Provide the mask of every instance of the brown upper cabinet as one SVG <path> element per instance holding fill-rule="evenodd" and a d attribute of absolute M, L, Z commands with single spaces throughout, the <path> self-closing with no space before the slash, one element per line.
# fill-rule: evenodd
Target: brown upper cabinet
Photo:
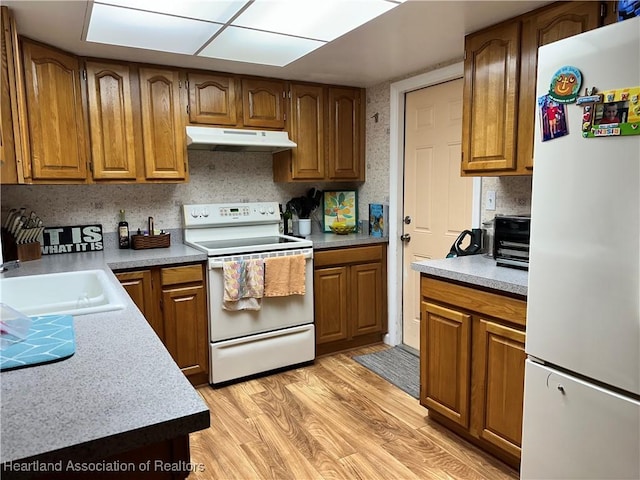
<path fill-rule="evenodd" d="M 144 157 L 145 179 L 152 180 L 183 181 L 187 179 L 187 161 L 185 128 L 180 99 L 180 90 L 182 83 L 179 70 L 141 67 L 139 71 Z"/>
<path fill-rule="evenodd" d="M 265 129 L 283 130 L 285 125 L 285 81 L 249 77 L 243 78 L 231 74 L 202 72 L 188 72 L 188 115 L 190 124 L 203 124 L 238 128 Z"/>
<path fill-rule="evenodd" d="M 19 118 L 17 107 L 17 95 L 15 69 L 15 58 L 18 42 L 15 27 L 15 22 L 6 6 L 1 6 L 1 28 L 2 34 L 0 38 L 1 49 L 0 78 L 0 184 L 18 184 L 21 180 L 22 171 L 19 167 L 21 155 L 20 144 L 21 146 Z"/>
<path fill-rule="evenodd" d="M 559 2 L 466 36 L 465 41 L 462 163 L 461 176 L 472 176 L 531 175 L 533 167 L 534 126 L 536 110 L 537 50 L 540 46 L 602 26 L 605 11 L 602 2 Z"/>
<path fill-rule="evenodd" d="M 241 121 L 241 113 L 240 90 L 238 82 L 235 76 L 231 75 L 188 72 L 187 77 L 188 81 L 189 103 L 188 111 L 190 124 L 206 124 L 226 126 L 237 126 Z"/>
<path fill-rule="evenodd" d="M 114 181 L 121 182 L 179 182 L 187 179 L 186 156 L 186 146 L 180 99 L 181 78 L 178 71 L 143 67 L 128 63 L 88 60 L 86 64 L 87 90 L 90 129 L 93 181 L 100 182 Z"/>
<path fill-rule="evenodd" d="M 53 181 L 84 183 L 87 176 L 87 125 L 81 91 L 81 74 L 80 63 L 77 57 L 68 53 L 24 39 L 22 43 L 27 116 L 28 146 L 30 153 L 30 164 L 25 166 L 27 171 L 25 178 L 46 183 Z"/>
<path fill-rule="evenodd" d="M 291 83 L 289 91 L 289 114 L 287 118 L 287 129 L 292 140 L 298 144 L 296 148 L 275 154 L 273 163 L 274 169 L 274 181 L 279 182 L 304 181 L 364 181 L 364 109 L 362 105 L 363 90 L 358 88 L 340 87 L 329 87 L 324 85 Z"/>
<path fill-rule="evenodd" d="M 135 131 L 133 102 L 131 82 L 132 78 L 130 65 L 126 64 L 86 61 L 87 81 L 87 94 L 89 110 L 92 168 L 94 180 L 136 180 L 137 175 L 135 139 L 141 135 Z"/>
<path fill-rule="evenodd" d="M 364 162 L 364 112 L 363 99 L 364 93 L 362 89 L 339 87 L 329 87 L 328 92 L 329 111 L 328 126 L 328 178 L 332 180 L 337 179 L 344 180 L 365 181 Z"/>
<path fill-rule="evenodd" d="M 285 82 L 278 80 L 261 79 L 251 78 L 242 78 L 243 125 L 247 127 L 258 128 L 284 129 L 285 125 Z"/>

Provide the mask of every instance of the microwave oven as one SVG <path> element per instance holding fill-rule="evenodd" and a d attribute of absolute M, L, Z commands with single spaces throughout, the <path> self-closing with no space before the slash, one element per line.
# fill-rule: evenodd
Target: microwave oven
<path fill-rule="evenodd" d="M 530 232 L 531 220 L 530 216 L 496 216 L 494 222 L 494 237 L 493 254 L 497 265 L 528 270 L 529 260 Z"/>

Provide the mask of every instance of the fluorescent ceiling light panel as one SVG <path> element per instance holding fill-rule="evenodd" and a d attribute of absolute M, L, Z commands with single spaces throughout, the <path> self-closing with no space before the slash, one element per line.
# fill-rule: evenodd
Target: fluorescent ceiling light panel
<path fill-rule="evenodd" d="M 257 0 L 236 19 L 231 23 L 234 25 L 326 41 L 330 41 L 358 27 L 376 17 L 394 8 L 397 4 L 381 0 Z"/>
<path fill-rule="evenodd" d="M 199 56 L 203 56 L 221 59 L 266 65 L 283 66 L 322 46 L 325 42 L 294 37 L 236 27 L 227 27 L 215 38 L 213 42 L 200 52 Z"/>
<path fill-rule="evenodd" d="M 221 23 L 226 23 L 249 1 L 245 0 L 156 0 L 106 0 L 98 2 L 100 3 L 160 13 Z"/>
<path fill-rule="evenodd" d="M 123 8 L 95 3 L 93 7 L 91 18 L 87 34 L 87 41 L 175 53 L 188 54 L 193 54 L 223 26 L 218 24 Z"/>

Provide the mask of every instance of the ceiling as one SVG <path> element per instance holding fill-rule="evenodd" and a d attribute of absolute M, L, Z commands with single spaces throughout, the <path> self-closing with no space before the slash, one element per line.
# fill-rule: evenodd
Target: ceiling
<path fill-rule="evenodd" d="M 454 0 L 435 1 L 425 0 L 411 0 L 284 67 L 278 67 L 107 45 L 82 41 L 90 0 L 59 1 L 3 0 L 2 4 L 8 6 L 13 13 L 20 34 L 82 56 L 89 56 L 244 74 L 323 83 L 367 87 L 402 77 L 463 56 L 464 35 L 552 2 L 527 0 L 514 1 Z"/>

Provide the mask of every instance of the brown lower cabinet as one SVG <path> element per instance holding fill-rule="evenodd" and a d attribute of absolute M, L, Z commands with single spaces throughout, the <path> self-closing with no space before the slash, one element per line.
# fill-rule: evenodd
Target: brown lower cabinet
<path fill-rule="evenodd" d="M 386 276 L 386 244 L 314 251 L 314 291 L 316 342 L 316 356 L 356 347 L 380 342 L 387 331 Z"/>
<path fill-rule="evenodd" d="M 519 468 L 521 449 L 521 433 L 524 390 L 526 299 L 478 289 L 423 275 L 421 281 L 420 396 L 420 403 L 429 409 L 429 416 L 514 467 Z"/>
<path fill-rule="evenodd" d="M 157 267 L 141 270 L 122 272 L 116 272 L 116 276 L 164 344 L 178 365 L 194 386 L 208 383 L 209 366 L 207 312 L 205 269 L 203 263 L 172 267 Z"/>

